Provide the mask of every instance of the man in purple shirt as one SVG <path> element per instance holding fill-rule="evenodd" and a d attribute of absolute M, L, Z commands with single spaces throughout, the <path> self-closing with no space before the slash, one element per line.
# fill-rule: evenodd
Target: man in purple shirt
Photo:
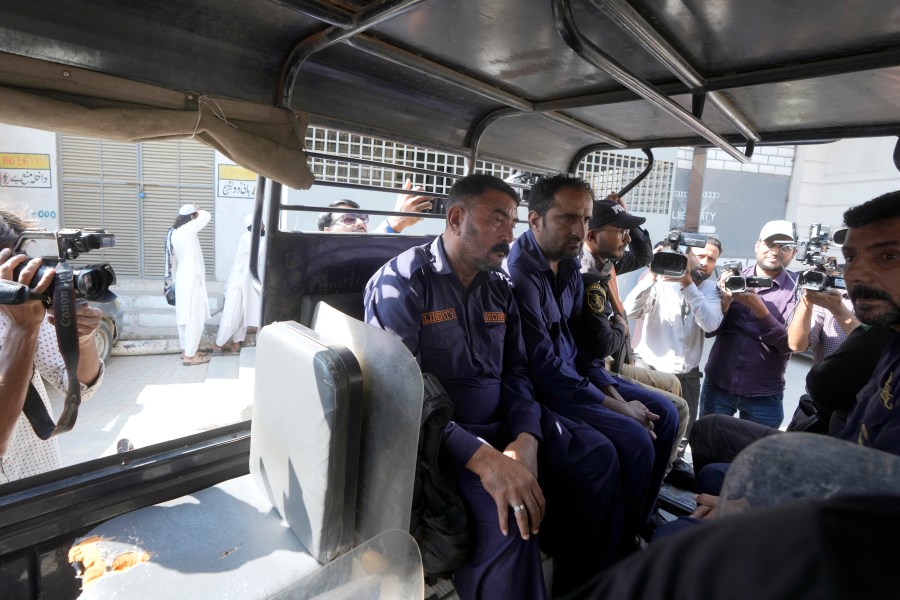
<path fill-rule="evenodd" d="M 587 423 L 611 441 L 616 448 L 612 458 L 620 469 L 624 507 L 624 544 L 633 543 L 635 534 L 650 517 L 675 441 L 678 417 L 673 403 L 657 393 L 608 374 L 602 362 L 576 346 L 572 328 L 579 322 L 584 300 L 584 287 L 578 258 L 594 206 L 590 186 L 582 180 L 564 175 L 543 177 L 531 189 L 528 200 L 530 229 L 518 238 L 510 251 L 508 268 L 515 286 L 514 291 L 522 317 L 522 328 L 529 359 L 528 367 L 540 402 L 558 414 Z"/>
<path fill-rule="evenodd" d="M 454 572 L 455 584 L 461 598 L 544 598 L 544 585 L 538 544 L 556 559 L 554 594 L 569 593 L 600 569 L 620 557 L 619 473 L 611 443 L 587 425 L 560 417 L 535 402 L 521 332 L 520 318 L 509 280 L 500 268 L 513 238 L 512 227 L 517 218 L 518 196 L 509 185 L 492 176 L 477 174 L 460 179 L 449 192 L 446 231 L 430 244 L 410 249 L 383 266 L 368 283 L 365 294 L 366 321 L 399 335 L 423 369 L 439 378 L 454 403 L 454 419 L 445 430 L 440 457 L 456 476 L 469 511 L 476 546 L 468 563 Z M 510 530 L 510 518 L 518 528 L 518 534 Z"/>
<path fill-rule="evenodd" d="M 786 324 L 796 304 L 796 275 L 786 269 L 796 253 L 796 236 L 794 224 L 781 220 L 765 223 L 755 247 L 756 263 L 741 270 L 744 277 L 768 277 L 772 279 L 772 287 L 736 292 L 727 290 L 723 282 L 732 274 L 727 271 L 721 278 L 723 322 L 715 333 L 716 339 L 705 368 L 705 377 L 700 400 L 700 417 L 711 414 L 733 415 L 737 412 L 741 418 L 775 428 L 779 427 L 784 417 L 783 410 L 784 375 L 791 352 L 787 339 Z"/>

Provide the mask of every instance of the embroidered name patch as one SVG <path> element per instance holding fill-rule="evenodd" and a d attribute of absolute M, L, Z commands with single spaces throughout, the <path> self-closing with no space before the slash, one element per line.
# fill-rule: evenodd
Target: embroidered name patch
<path fill-rule="evenodd" d="M 441 322 L 456 320 L 457 316 L 454 308 L 444 309 L 445 310 L 434 311 L 422 314 L 422 324 L 425 325 Z"/>
<path fill-rule="evenodd" d="M 506 313 L 502 312 L 485 312 L 483 316 L 484 316 L 484 323 L 501 323 L 505 322 L 506 318 Z"/>

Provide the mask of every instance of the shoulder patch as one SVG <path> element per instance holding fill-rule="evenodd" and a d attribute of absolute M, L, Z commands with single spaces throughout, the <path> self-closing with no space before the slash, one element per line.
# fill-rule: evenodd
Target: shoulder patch
<path fill-rule="evenodd" d="M 593 283 L 587 287 L 586 291 L 587 299 L 587 304 L 590 310 L 597 315 L 601 315 L 605 314 L 605 308 L 607 297 L 606 289 L 599 283 Z"/>

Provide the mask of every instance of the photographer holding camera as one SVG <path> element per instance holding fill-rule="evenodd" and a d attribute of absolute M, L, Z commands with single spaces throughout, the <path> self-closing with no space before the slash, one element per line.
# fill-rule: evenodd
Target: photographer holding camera
<path fill-rule="evenodd" d="M 0 304 L 0 484 L 52 470 L 60 466 L 60 456 L 56 438 L 40 439 L 23 413 L 23 407 L 32 386 L 49 414 L 53 414 L 44 381 L 65 392 L 67 379 L 64 362 L 58 347 L 57 336 L 45 306 L 38 300 L 28 300 L 20 304 Z M 0 279 L 29 285 L 43 262 L 39 259 L 12 252 L 19 237 L 30 224 L 9 210 L 0 209 Z M 80 358 L 76 377 L 81 383 L 81 398 L 88 399 L 102 382 L 103 368 L 94 340 L 94 332 L 100 324 L 101 311 L 84 304 L 76 309 Z M 32 291 L 44 292 L 52 285 L 56 271 L 46 268 Z M 22 265 L 17 277 L 13 272 Z"/>
<path fill-rule="evenodd" d="M 745 267 L 738 276 L 728 270 L 719 280 L 724 318 L 720 327 L 714 334 L 716 338 L 705 368 L 705 381 L 702 387 L 700 402 L 700 418 L 709 414 L 734 415 L 737 411 L 741 418 L 778 429 L 783 419 L 784 374 L 791 351 L 787 341 L 786 322 L 796 303 L 796 275 L 786 270 L 796 253 L 796 236 L 794 223 L 782 220 L 767 222 L 762 229 L 755 247 L 756 264 Z M 767 277 L 772 287 L 762 288 L 751 287 L 763 283 Z"/>

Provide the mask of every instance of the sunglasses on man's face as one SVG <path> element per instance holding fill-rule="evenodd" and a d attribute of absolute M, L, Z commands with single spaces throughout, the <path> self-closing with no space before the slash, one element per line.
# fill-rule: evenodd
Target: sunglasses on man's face
<path fill-rule="evenodd" d="M 361 214 L 347 213 L 336 216 L 335 221 L 343 224 L 347 226 L 351 226 L 355 225 L 357 220 L 359 220 L 367 224 L 369 220 L 369 216 L 366 214 Z"/>

